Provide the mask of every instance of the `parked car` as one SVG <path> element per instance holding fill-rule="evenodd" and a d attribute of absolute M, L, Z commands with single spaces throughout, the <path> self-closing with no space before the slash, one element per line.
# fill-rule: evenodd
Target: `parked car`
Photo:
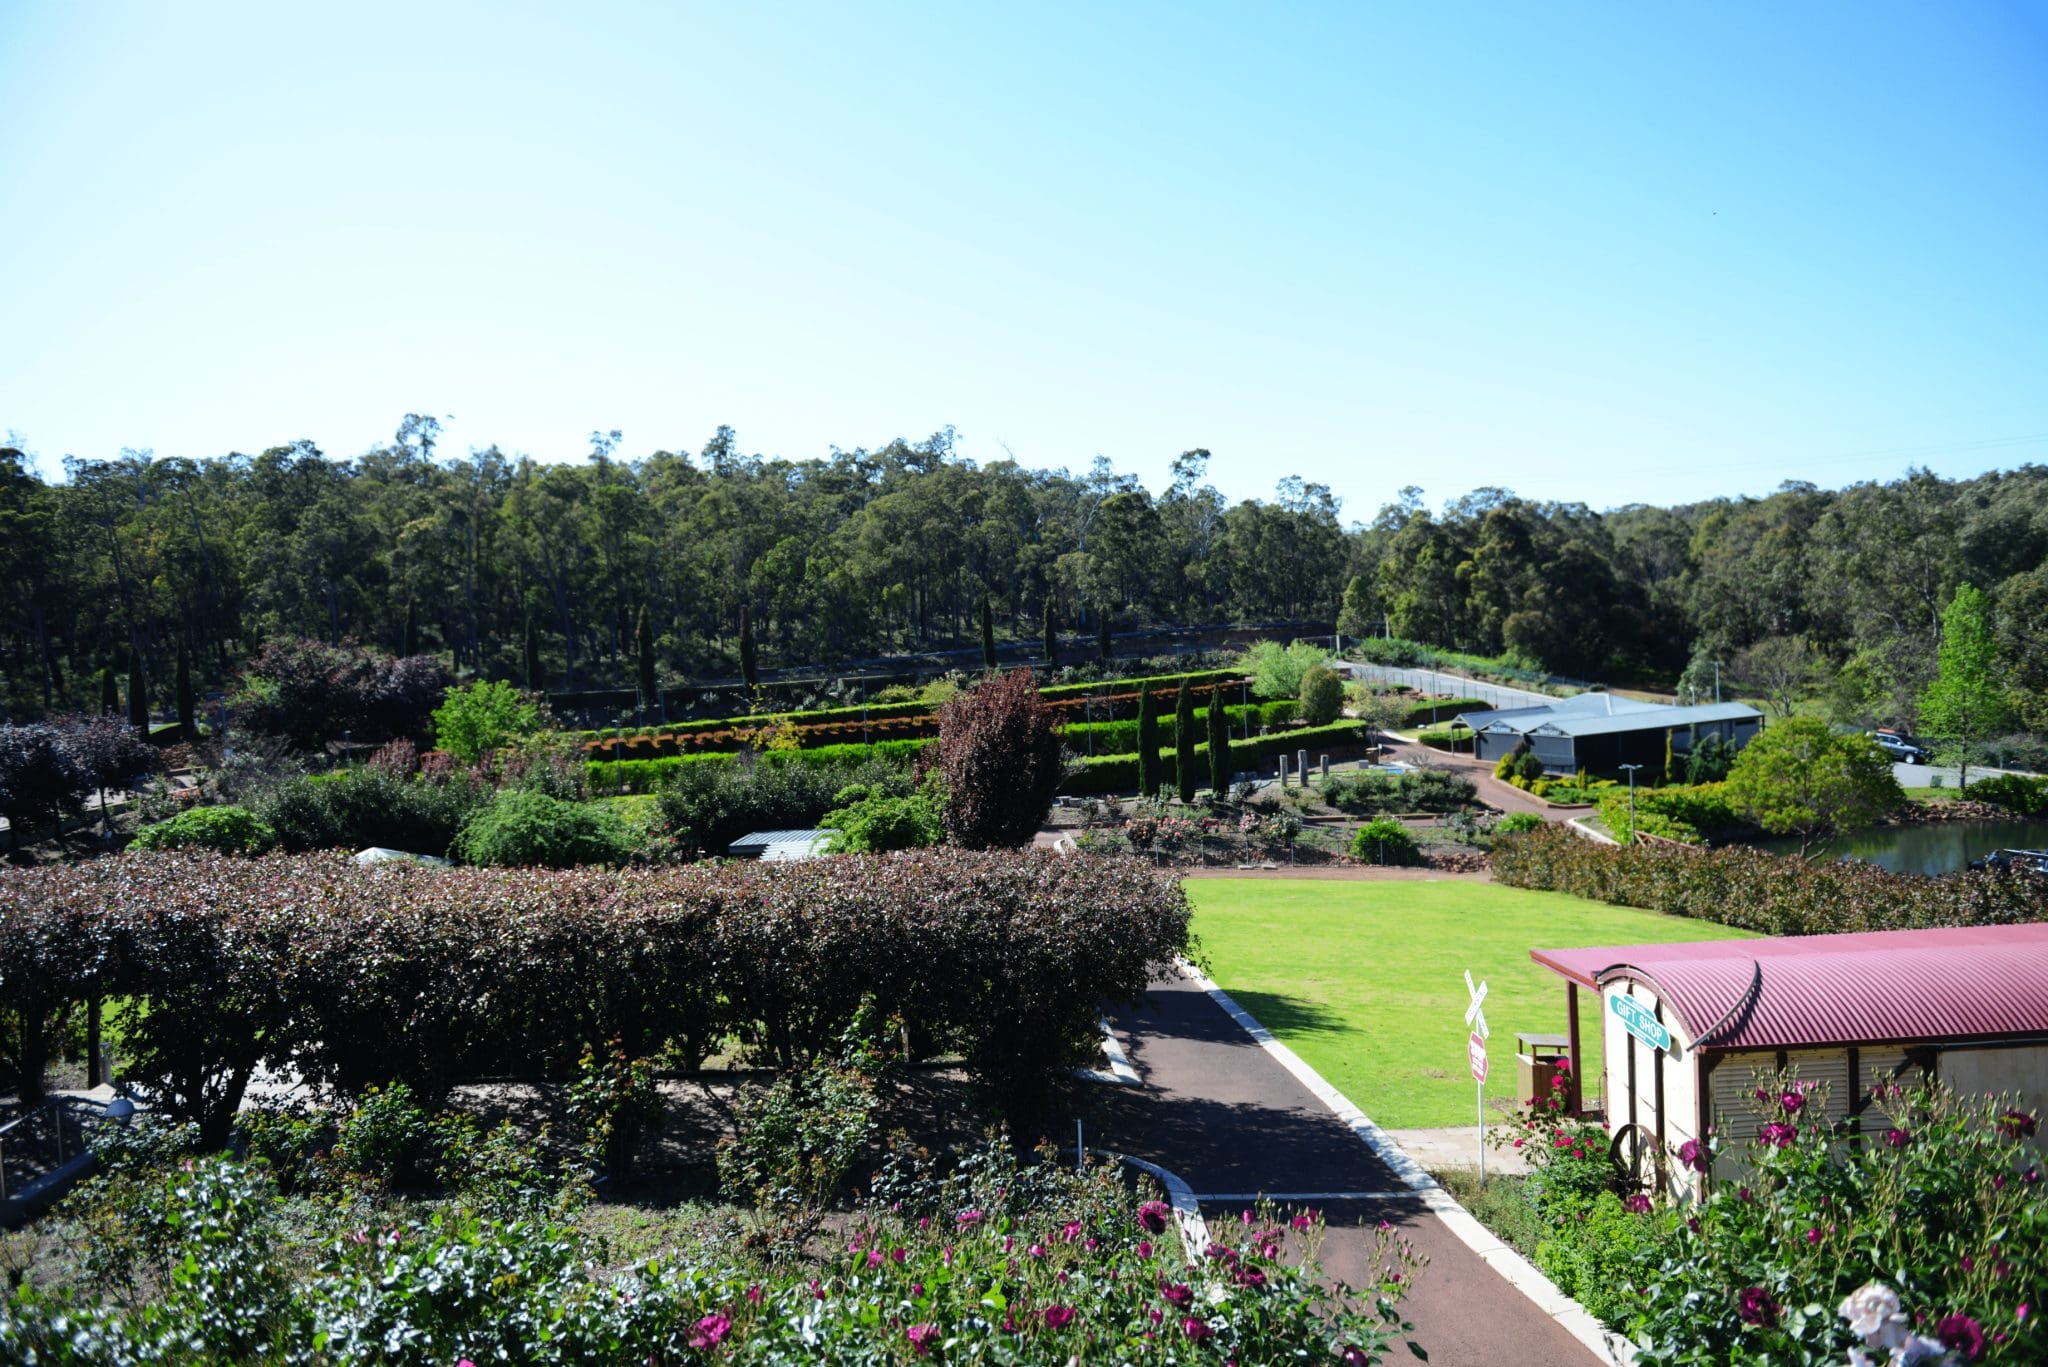
<path fill-rule="evenodd" d="M 1871 738 L 1897 762 L 1917 764 L 1925 764 L 1931 761 L 1932 753 L 1928 748 L 1894 731 L 1880 729 L 1871 733 Z"/>

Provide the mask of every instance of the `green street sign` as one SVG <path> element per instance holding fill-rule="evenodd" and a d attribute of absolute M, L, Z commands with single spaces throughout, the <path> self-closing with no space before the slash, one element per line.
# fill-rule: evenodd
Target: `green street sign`
<path fill-rule="evenodd" d="M 1671 1036 L 1667 1027 L 1656 1019 L 1652 1011 L 1631 997 L 1619 995 L 1609 997 L 1610 1009 L 1621 1021 L 1628 1033 L 1656 1050 L 1662 1051 L 1670 1046 Z"/>

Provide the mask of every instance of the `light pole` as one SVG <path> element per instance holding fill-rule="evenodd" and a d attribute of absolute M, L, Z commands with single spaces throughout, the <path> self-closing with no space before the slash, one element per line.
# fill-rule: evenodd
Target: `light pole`
<path fill-rule="evenodd" d="M 1634 793 L 1635 781 L 1635 771 L 1644 766 L 1638 764 L 1620 764 L 1619 768 L 1628 774 L 1629 786 L 1629 842 L 1631 846 L 1636 840 L 1636 818 Z"/>
<path fill-rule="evenodd" d="M 868 698 L 865 690 L 864 675 L 864 669 L 857 671 L 857 686 L 860 692 L 863 735 L 863 745 L 869 744 L 868 713 Z"/>

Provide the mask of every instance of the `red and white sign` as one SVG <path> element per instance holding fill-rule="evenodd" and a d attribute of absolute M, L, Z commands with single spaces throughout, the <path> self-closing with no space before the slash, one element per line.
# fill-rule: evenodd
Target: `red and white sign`
<path fill-rule="evenodd" d="M 1468 1037 L 1468 1058 L 1471 1074 L 1476 1082 L 1482 1084 L 1486 1081 L 1488 1070 L 1485 1042 L 1476 1032 Z"/>

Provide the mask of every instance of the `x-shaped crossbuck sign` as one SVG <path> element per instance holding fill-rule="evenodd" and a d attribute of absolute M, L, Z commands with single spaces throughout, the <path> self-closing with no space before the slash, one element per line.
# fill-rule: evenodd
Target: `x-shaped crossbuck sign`
<path fill-rule="evenodd" d="M 1470 971 L 1466 970 L 1463 976 L 1471 999 L 1464 1015 L 1465 1022 L 1483 1041 L 1491 1035 L 1481 1007 L 1488 991 L 1486 983 L 1482 981 L 1475 986 Z"/>

